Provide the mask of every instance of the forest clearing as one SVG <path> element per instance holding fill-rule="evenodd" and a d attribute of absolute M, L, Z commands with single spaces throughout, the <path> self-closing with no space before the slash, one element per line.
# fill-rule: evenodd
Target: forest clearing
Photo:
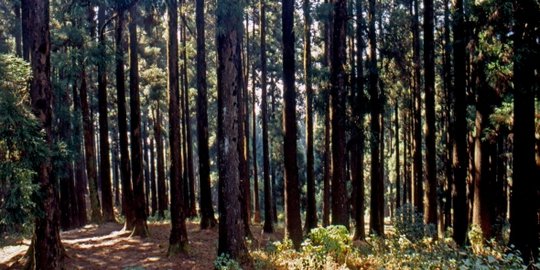
<path fill-rule="evenodd" d="M 540 269 L 540 0 L 18 0 L 0 0 L 0 269 L 414 269 Z"/>

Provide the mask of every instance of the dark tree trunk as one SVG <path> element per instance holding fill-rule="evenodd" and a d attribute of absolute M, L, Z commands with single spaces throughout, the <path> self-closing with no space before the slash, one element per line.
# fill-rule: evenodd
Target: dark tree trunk
<path fill-rule="evenodd" d="M 292 241 L 295 248 L 299 250 L 302 240 L 302 227 L 300 215 L 300 189 L 298 179 L 297 152 L 297 148 L 296 135 L 297 131 L 296 120 L 296 97 L 295 84 L 294 35 L 293 29 L 294 19 L 294 0 L 282 0 L 283 61 L 283 78 L 284 88 L 283 92 L 284 108 L 283 119 L 284 141 L 284 150 L 285 183 L 285 194 L 284 199 L 285 213 L 286 233 Z"/>
<path fill-rule="evenodd" d="M 323 191 L 323 227 L 330 225 L 330 196 L 331 198 L 330 182 L 332 163 L 332 154 L 330 148 L 331 133 L 330 116 L 330 107 L 329 94 L 330 90 L 328 88 L 325 94 L 325 130 L 324 153 L 324 168 Z M 331 47 L 332 34 L 332 30 L 331 23 L 332 19 L 331 18 L 325 22 L 324 29 L 324 50 L 323 65 L 328 68 L 330 63 Z M 325 2 L 327 5 L 329 0 L 325 0 Z"/>
<path fill-rule="evenodd" d="M 148 237 L 148 228 L 146 222 L 147 217 L 146 213 L 144 189 L 143 160 L 143 153 L 141 135 L 141 113 L 140 108 L 139 85 L 138 58 L 137 23 L 138 14 L 137 6 L 133 6 L 130 10 L 129 35 L 129 51 L 130 67 L 129 71 L 130 109 L 131 161 L 133 192 L 133 204 L 135 215 L 133 230 L 131 236 Z"/>
<path fill-rule="evenodd" d="M 166 185 L 165 180 L 165 169 L 164 148 L 162 134 L 160 101 L 158 99 L 157 104 L 156 113 L 154 119 L 154 132 L 156 141 L 157 167 L 157 180 L 158 202 L 158 217 L 162 219 L 165 217 L 164 212 L 168 207 L 168 198 Z"/>
<path fill-rule="evenodd" d="M 454 125 L 453 114 L 453 109 L 454 97 L 452 92 L 452 64 L 451 51 L 450 22 L 450 15 L 449 0 L 444 0 L 444 42 L 443 83 L 446 100 L 446 133 L 445 166 L 446 184 L 444 192 L 445 201 L 444 208 L 444 230 L 446 231 L 451 225 L 452 219 L 451 215 L 452 199 L 452 193 L 453 177 L 451 164 L 452 160 L 453 134 Z"/>
<path fill-rule="evenodd" d="M 114 202 L 115 200 L 115 206 L 119 207 L 120 205 L 121 198 L 120 197 L 120 176 L 119 169 L 120 165 L 119 152 L 119 144 L 117 136 L 112 136 L 115 137 L 114 142 L 112 150 L 113 160 L 113 177 L 114 189 L 115 197 Z"/>
<path fill-rule="evenodd" d="M 28 14 L 33 22 L 29 30 L 31 45 L 31 67 L 33 76 L 30 85 L 30 96 L 33 113 L 39 121 L 45 133 L 45 137 L 48 149 L 52 147 L 51 129 L 52 119 L 52 88 L 50 80 L 50 53 L 49 12 L 49 1 L 45 0 L 26 0 Z M 44 213 L 35 218 L 35 224 L 34 235 L 28 252 L 29 258 L 29 269 L 60 269 L 64 252 L 59 233 L 59 217 L 57 199 L 57 195 L 51 174 L 51 158 L 46 158 L 41 163 L 37 172 L 36 179 L 39 186 L 40 199 L 34 203 Z"/>
<path fill-rule="evenodd" d="M 371 109 L 371 171 L 371 197 L 370 232 L 381 236 L 384 235 L 384 184 L 382 174 L 381 153 L 380 155 L 381 125 L 380 120 L 381 116 L 380 99 L 380 95 L 378 87 L 379 77 L 377 63 L 376 32 L 375 28 L 376 16 L 376 0 L 369 0 L 369 9 L 368 14 L 369 24 L 368 28 L 369 46 L 370 51 L 367 66 L 369 73 L 368 77 Z"/>
<path fill-rule="evenodd" d="M 349 227 L 349 205 L 346 188 L 345 167 L 345 107 L 346 91 L 345 87 L 347 76 L 344 69 L 346 58 L 346 32 L 347 8 L 345 0 L 334 0 L 333 29 L 331 52 L 331 87 L 330 96 L 332 136 L 332 224 L 339 224 Z"/>
<path fill-rule="evenodd" d="M 198 143 L 200 194 L 201 229 L 206 229 L 215 227 L 217 222 L 214 216 L 214 210 L 212 202 L 212 196 L 210 180 L 210 168 L 208 138 L 208 122 L 207 109 L 208 105 L 207 98 L 206 64 L 205 31 L 204 8 L 204 0 L 197 0 L 196 5 L 197 46 L 197 87 L 198 91 L 197 100 L 197 135 Z"/>
<path fill-rule="evenodd" d="M 424 209 L 423 202 L 423 176 L 422 172 L 423 168 L 422 155 L 422 142 L 421 101 L 421 81 L 420 46 L 419 19 L 419 0 L 413 0 L 411 3 L 412 26 L 413 40 L 413 62 L 414 72 L 413 95 L 414 104 L 413 111 L 413 129 L 414 133 L 413 164 L 413 170 L 414 174 L 412 186 L 413 190 L 413 205 L 416 211 L 422 213 Z"/>
<path fill-rule="evenodd" d="M 91 212 L 91 222 L 96 223 L 102 223 L 102 216 L 99 198 L 96 165 L 96 156 L 94 131 L 94 127 L 90 117 L 90 113 L 88 101 L 86 77 L 84 66 L 80 75 L 81 80 L 80 93 L 83 124 L 84 143 L 86 158 L 85 157 L 89 189 Z"/>
<path fill-rule="evenodd" d="M 116 53 L 115 57 L 116 65 L 117 101 L 118 111 L 118 123 L 120 147 L 120 153 L 121 159 L 120 166 L 122 190 L 122 207 L 126 222 L 124 227 L 129 230 L 133 229 L 135 218 L 135 213 L 133 207 L 134 200 L 133 195 L 131 179 L 131 175 L 127 129 L 128 129 L 127 122 L 126 97 L 124 65 L 124 44 L 123 40 L 124 16 L 124 10 L 119 10 L 117 15 L 116 36 Z"/>
<path fill-rule="evenodd" d="M 105 37 L 104 35 L 105 11 L 103 3 L 99 8 L 98 14 L 99 26 L 99 44 L 100 60 L 98 64 L 98 92 L 99 126 L 100 150 L 99 162 L 100 166 L 100 173 L 102 196 L 102 206 L 103 220 L 106 222 L 115 221 L 113 206 L 112 192 L 110 170 L 110 158 L 109 153 L 110 149 L 109 142 L 109 135 L 108 118 L 107 114 L 108 110 L 107 93 L 107 75 L 105 59 Z"/>
<path fill-rule="evenodd" d="M 85 176 L 85 160 L 84 151 L 82 143 L 83 139 L 83 133 L 81 129 L 82 122 L 81 119 L 82 114 L 81 111 L 81 102 L 77 88 L 77 83 L 73 83 L 73 100 L 74 104 L 73 115 L 74 113 L 73 122 L 74 148 L 76 149 L 75 166 L 75 183 L 77 206 L 78 213 L 77 214 L 78 226 L 84 226 L 88 222 L 87 217 L 85 195 L 87 193 Z"/>
<path fill-rule="evenodd" d="M 395 137 L 396 145 L 395 143 L 396 150 L 396 154 L 395 152 L 396 158 L 396 165 L 395 163 L 396 169 L 396 193 L 395 208 L 396 210 L 400 208 L 401 206 L 401 192 L 402 188 L 401 183 L 400 159 L 400 153 L 399 146 L 400 148 L 399 137 L 399 105 L 397 100 L 396 99 L 395 110 Z"/>
<path fill-rule="evenodd" d="M 155 148 L 154 141 L 155 137 L 149 137 L 150 141 L 149 147 L 150 157 L 149 161 L 150 169 L 150 182 L 151 204 L 151 214 L 152 216 L 156 216 L 158 203 L 157 195 L 156 174 L 156 165 L 155 167 L 156 161 Z M 150 121 L 149 126 L 152 126 L 152 123 Z"/>
<path fill-rule="evenodd" d="M 25 61 L 30 61 L 30 52 L 31 42 L 32 35 L 30 27 L 31 23 L 30 22 L 31 18 L 29 13 L 30 11 L 31 0 L 21 0 L 21 19 L 22 41 L 22 56 Z"/>
<path fill-rule="evenodd" d="M 230 0 L 219 0 L 217 4 L 217 25 L 222 26 L 222 31 L 218 31 L 217 38 L 218 66 L 218 150 L 219 186 L 219 210 L 220 216 L 218 254 L 228 254 L 232 258 L 241 262 L 247 262 L 249 255 L 244 240 L 244 234 L 240 207 L 240 192 L 239 187 L 240 183 L 238 167 L 239 163 L 238 142 L 238 137 L 244 134 L 238 134 L 238 108 L 239 104 L 238 91 L 242 86 L 242 71 L 240 53 L 240 47 L 243 17 L 239 2 Z"/>
<path fill-rule="evenodd" d="M 453 163 L 454 179 L 452 190 L 452 197 L 454 214 L 453 219 L 453 238 L 459 246 L 464 246 L 466 238 L 466 233 L 468 226 L 466 188 L 466 181 L 468 161 L 467 148 L 467 131 L 466 108 L 466 70 L 465 57 L 466 59 L 465 48 L 466 44 L 465 37 L 465 29 L 463 0 L 456 0 L 454 10 L 454 25 L 453 31 L 454 37 L 453 49 L 454 63 L 454 95 L 455 101 L 453 110 L 455 114 L 454 143 Z"/>
<path fill-rule="evenodd" d="M 310 11 L 311 7 L 310 0 L 304 0 L 303 4 L 304 14 L 304 74 L 306 89 L 306 135 L 307 133 L 306 142 L 307 146 L 306 151 L 307 162 L 306 167 L 307 181 L 307 197 L 306 214 L 305 231 L 308 232 L 312 229 L 317 227 L 317 209 L 315 195 L 314 156 L 313 142 L 314 143 L 313 133 L 314 131 L 313 120 L 313 98 L 312 75 L 311 42 L 311 27 L 312 21 Z"/>
<path fill-rule="evenodd" d="M 510 243 L 515 245 L 521 252 L 525 264 L 538 259 L 539 236 L 538 227 L 538 222 L 535 205 L 530 202 L 539 202 L 538 185 L 538 178 L 535 161 L 535 91 L 538 87 L 537 77 L 533 68 L 538 60 L 538 50 L 532 50 L 537 47 L 537 36 L 533 33 L 538 25 L 538 19 L 534 10 L 538 10 L 538 2 L 531 0 L 524 1 L 514 1 L 515 32 L 514 37 L 514 85 L 515 89 L 514 96 L 514 146 L 513 157 L 514 161 L 513 176 L 513 183 L 510 208 Z"/>
<path fill-rule="evenodd" d="M 168 42 L 167 46 L 168 50 L 168 80 L 169 102 L 169 132 L 171 165 L 170 170 L 171 210 L 171 232 L 169 240 L 169 244 L 168 255 L 172 256 L 180 252 L 185 254 L 188 244 L 187 231 L 185 223 L 185 211 L 183 194 L 181 180 L 182 164 L 180 158 L 180 115 L 179 102 L 180 102 L 178 74 L 178 38 L 177 34 L 178 26 L 178 4 L 177 0 L 168 0 Z"/>
<path fill-rule="evenodd" d="M 151 190 L 150 184 L 151 186 L 150 165 L 150 159 L 149 146 L 148 139 L 149 141 L 148 126 L 149 126 L 147 117 L 144 117 L 142 121 L 143 121 L 142 128 L 142 134 L 143 156 L 144 180 L 144 186 L 145 208 L 147 218 L 150 214 L 150 210 L 151 202 L 150 200 Z M 148 111 L 144 111 L 144 115 L 148 115 Z"/>
<path fill-rule="evenodd" d="M 356 31 L 355 35 L 356 41 L 356 76 L 354 97 L 352 106 L 354 120 L 352 128 L 353 128 L 352 138 L 353 144 L 351 152 L 351 172 L 353 187 L 354 208 L 355 232 L 353 239 L 365 240 L 364 200 L 365 202 L 364 181 L 364 150 L 365 146 L 364 123 L 365 98 L 364 93 L 364 89 L 365 81 L 364 72 L 363 53 L 365 49 L 365 43 L 363 37 L 365 27 L 363 17 L 363 11 L 362 0 L 356 0 Z"/>
<path fill-rule="evenodd" d="M 269 233 L 273 232 L 272 189 L 270 179 L 270 166 L 268 129 L 268 125 L 267 82 L 267 73 L 266 40 L 266 0 L 260 0 L 260 37 L 261 73 L 261 86 L 262 90 L 261 97 L 262 95 L 261 106 L 262 122 L 263 166 L 264 188 L 264 208 L 265 212 L 264 217 L 265 220 L 264 225 L 264 232 Z"/>
<path fill-rule="evenodd" d="M 430 224 L 437 225 L 437 168 L 436 163 L 437 155 L 435 145 L 436 132 L 435 129 L 435 66 L 434 57 L 435 53 L 434 48 L 434 13 L 433 0 L 424 0 L 424 53 L 425 75 L 425 89 L 426 123 L 425 135 L 426 145 L 426 161 L 427 165 L 424 198 L 425 203 L 424 208 L 424 224 Z"/>

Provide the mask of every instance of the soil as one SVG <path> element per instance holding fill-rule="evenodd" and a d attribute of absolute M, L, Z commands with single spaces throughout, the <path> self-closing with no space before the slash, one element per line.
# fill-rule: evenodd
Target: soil
<path fill-rule="evenodd" d="M 187 254 L 181 254 L 171 257 L 167 256 L 168 241 L 170 230 L 170 223 L 148 223 L 150 236 L 143 239 L 139 237 L 130 237 L 130 231 L 124 231 L 122 224 L 110 223 L 99 225 L 88 225 L 83 228 L 62 232 L 61 237 L 66 253 L 64 264 L 64 269 L 207 269 L 213 269 L 213 263 L 216 257 L 218 238 L 218 232 L 217 227 L 211 230 L 199 230 L 199 223 L 187 222 L 189 249 Z M 29 241 L 26 239 L 0 249 L 0 269 L 22 269 L 21 260 L 29 246 Z M 252 226 L 252 230 L 255 239 L 252 243 L 251 248 L 265 247 L 267 241 L 273 241 L 281 238 L 281 233 L 269 235 L 260 233 L 262 229 L 260 225 Z"/>

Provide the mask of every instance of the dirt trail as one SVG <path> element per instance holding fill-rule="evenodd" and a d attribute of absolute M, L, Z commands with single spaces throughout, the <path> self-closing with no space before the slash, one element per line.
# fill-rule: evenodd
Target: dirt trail
<path fill-rule="evenodd" d="M 189 245 L 189 251 L 187 255 L 180 255 L 171 258 L 167 257 L 168 238 L 170 231 L 170 223 L 149 223 L 150 237 L 143 239 L 136 237 L 129 237 L 130 231 L 122 231 L 122 225 L 114 223 L 109 223 L 98 226 L 90 225 L 80 229 L 61 232 L 62 241 L 66 250 L 67 257 L 64 262 L 65 269 L 189 269 L 213 269 L 213 263 L 216 257 L 218 234 L 218 229 L 200 231 L 198 223 L 187 222 Z M 0 269 L 20 269 L 21 265 L 17 265 L 17 260 L 23 256 L 29 246 L 29 241 L 25 240 L 16 245 L 0 248 Z M 267 235 L 260 234 L 262 228 L 258 225 L 252 227 L 252 231 L 257 241 L 253 241 L 252 248 L 263 247 L 268 240 L 274 241 L 282 237 L 282 233 Z"/>

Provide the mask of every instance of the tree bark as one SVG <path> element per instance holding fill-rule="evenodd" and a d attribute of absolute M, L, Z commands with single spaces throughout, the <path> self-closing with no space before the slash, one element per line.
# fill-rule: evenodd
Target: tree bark
<path fill-rule="evenodd" d="M 236 1 L 228 0 L 219 0 L 216 5 L 217 25 L 222 26 L 222 31 L 218 31 L 217 38 L 218 66 L 218 155 L 219 181 L 219 211 L 220 215 L 219 232 L 218 254 L 227 254 L 237 261 L 244 262 L 249 261 L 249 255 L 244 240 L 244 234 L 240 207 L 239 170 L 238 136 L 243 135 L 238 133 L 238 108 L 239 104 L 238 93 L 242 87 L 242 71 L 240 53 L 240 45 L 242 29 L 242 4 Z"/>
<path fill-rule="evenodd" d="M 380 100 L 380 95 L 378 87 L 379 77 L 377 65 L 377 49 L 375 24 L 376 20 L 376 0 L 369 0 L 369 6 L 368 15 L 369 23 L 368 27 L 369 49 L 370 50 L 367 65 L 369 72 L 368 78 L 371 109 L 371 172 L 371 199 L 370 232 L 382 236 L 384 235 L 384 184 L 382 176 L 382 168 L 380 151 L 381 129 L 380 119 L 381 115 Z"/>
<path fill-rule="evenodd" d="M 466 108 L 466 68 L 465 60 L 466 56 L 465 49 L 466 44 L 463 0 L 456 0 L 454 9 L 454 26 L 453 30 L 454 38 L 453 48 L 454 58 L 454 93 L 455 101 L 453 110 L 455 114 L 454 142 L 453 151 L 453 163 L 454 181 L 452 189 L 452 197 L 454 214 L 453 219 L 453 238 L 456 243 L 461 246 L 465 245 L 467 228 L 468 226 L 466 188 L 466 181 L 468 161 L 467 148 L 467 131 Z"/>
<path fill-rule="evenodd" d="M 110 149 L 109 142 L 108 112 L 107 91 L 107 75 L 105 59 L 105 37 L 103 31 L 105 20 L 105 8 L 103 4 L 99 8 L 98 14 L 99 35 L 99 44 L 100 60 L 98 64 L 98 99 L 99 121 L 100 154 L 100 173 L 102 196 L 102 205 L 103 221 L 108 222 L 115 220 L 113 205 L 111 181 L 110 168 L 110 157 L 109 153 Z"/>
<path fill-rule="evenodd" d="M 270 166 L 268 129 L 268 125 L 267 82 L 267 73 L 266 40 L 266 0 L 260 0 L 260 37 L 261 73 L 261 86 L 262 90 L 261 97 L 262 97 L 261 104 L 262 125 L 263 161 L 264 194 L 264 207 L 265 211 L 264 218 L 265 219 L 264 226 L 264 232 L 271 233 L 275 230 L 273 229 L 272 196 L 272 189 L 270 179 Z"/>
<path fill-rule="evenodd" d="M 151 137 L 149 136 L 150 141 L 149 146 L 150 157 L 149 161 L 150 171 L 150 182 L 151 204 L 151 214 L 152 216 L 156 216 L 157 211 L 158 207 L 157 190 L 156 177 L 156 162 L 155 145 L 154 143 L 155 137 Z M 153 126 L 151 122 L 149 122 L 149 126 Z"/>
<path fill-rule="evenodd" d="M 183 194 L 181 180 L 182 164 L 180 158 L 180 115 L 179 102 L 180 102 L 178 74 L 178 38 L 177 34 L 178 26 L 178 4 L 177 0 L 168 0 L 168 42 L 167 46 L 168 50 L 168 80 L 169 102 L 169 133 L 171 165 L 170 169 L 171 211 L 171 232 L 169 240 L 169 244 L 168 255 L 172 256 L 180 252 L 185 254 L 188 244 L 187 231 L 185 223 L 185 211 Z"/>
<path fill-rule="evenodd" d="M 124 67 L 124 44 L 123 40 L 124 16 L 124 10 L 118 10 L 117 12 L 116 39 L 116 53 L 115 57 L 116 67 L 117 97 L 118 115 L 118 121 L 120 148 L 120 155 L 121 157 L 120 166 L 122 190 L 122 206 L 125 217 L 125 229 L 131 230 L 133 228 L 135 220 L 135 213 L 133 208 L 134 200 L 131 179 L 131 175 L 127 129 L 128 129 L 127 122 L 126 96 Z"/>
<path fill-rule="evenodd" d="M 427 165 L 424 198 L 424 224 L 430 224 L 437 225 L 437 169 L 436 162 L 437 156 L 435 144 L 436 133 L 435 128 L 435 88 L 434 35 L 434 13 L 433 0 L 424 0 L 424 42 L 425 88 L 426 125 L 425 131 L 426 149 L 426 161 Z M 438 236 L 435 233 L 434 237 Z"/>
<path fill-rule="evenodd" d="M 197 37 L 197 87 L 198 91 L 197 100 L 197 133 L 198 145 L 199 167 L 199 176 L 201 223 L 201 229 L 206 229 L 215 227 L 217 222 L 214 216 L 214 210 L 212 202 L 212 197 L 210 179 L 210 166 L 209 157 L 208 134 L 208 119 L 207 110 L 208 104 L 207 100 L 206 61 L 204 6 L 204 0 L 196 0 L 196 15 Z"/>
<path fill-rule="evenodd" d="M 345 111 L 345 105 L 346 91 L 345 86 L 347 77 L 344 67 L 346 59 L 346 32 L 347 8 L 345 0 L 334 0 L 333 28 L 331 52 L 331 83 L 330 100 L 331 112 L 330 117 L 332 128 L 332 194 L 332 224 L 344 225 L 349 228 L 349 205 L 346 186 L 345 165 L 345 120 L 346 116 Z"/>
<path fill-rule="evenodd" d="M 414 102 L 413 113 L 413 129 L 414 133 L 413 146 L 413 181 L 412 185 L 413 189 L 413 205 L 418 213 L 423 213 L 424 208 L 423 201 L 423 176 L 422 172 L 423 168 L 422 155 L 422 131 L 421 112 L 422 108 L 421 101 L 421 82 L 420 47 L 419 18 L 419 7 L 418 0 L 413 0 L 411 8 L 413 41 L 413 62 L 414 72 L 413 95 Z"/>
<path fill-rule="evenodd" d="M 156 112 L 154 118 L 154 132 L 156 141 L 157 169 L 157 189 L 158 195 L 158 217 L 162 220 L 165 216 L 164 212 L 168 207 L 168 201 L 167 190 L 165 180 L 165 169 L 164 152 L 164 148 L 162 134 L 160 101 L 158 99 L 157 103 Z"/>
<path fill-rule="evenodd" d="M 531 0 L 513 1 L 515 22 L 514 33 L 514 114 L 514 147 L 513 156 L 514 162 L 512 191 L 510 209 L 510 244 L 514 244 L 521 253 L 525 264 L 538 259 L 539 235 L 538 228 L 537 209 L 531 202 L 538 202 L 539 198 L 538 189 L 538 178 L 535 160 L 535 91 L 538 87 L 537 75 L 532 67 L 537 66 L 538 50 L 534 50 L 537 46 L 537 38 L 534 33 L 538 26 L 538 19 L 532 10 L 538 10 L 538 2 Z"/>
<path fill-rule="evenodd" d="M 50 52 L 51 48 L 49 26 L 49 0 L 29 0 L 26 1 L 29 17 L 33 19 L 33 24 L 29 26 L 31 59 L 32 79 L 30 85 L 30 95 L 32 111 L 38 120 L 45 133 L 45 139 L 48 149 L 52 147 L 51 127 L 52 123 L 52 88 L 50 78 Z M 37 207 L 44 213 L 35 218 L 35 224 L 34 235 L 28 253 L 32 255 L 29 262 L 29 268 L 34 269 L 61 269 L 64 250 L 61 241 L 59 231 L 59 217 L 57 199 L 57 195 L 51 174 L 51 160 L 49 156 L 42 161 L 37 172 L 36 178 L 39 189 L 40 199 L 35 202 Z"/>

